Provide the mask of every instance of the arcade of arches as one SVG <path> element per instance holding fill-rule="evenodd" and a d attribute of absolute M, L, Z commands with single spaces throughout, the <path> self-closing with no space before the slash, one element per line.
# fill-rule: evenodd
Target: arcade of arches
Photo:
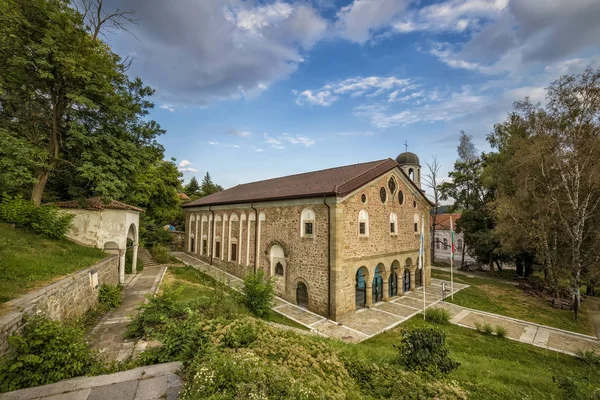
<path fill-rule="evenodd" d="M 423 276 L 423 269 L 418 268 L 418 257 L 415 263 L 410 256 L 404 259 L 402 265 L 399 260 L 394 260 L 391 264 L 386 266 L 384 263 L 379 263 L 371 269 L 365 266 L 358 268 L 356 272 L 355 287 L 355 302 L 357 310 L 371 305 L 378 302 L 386 301 L 397 296 L 402 296 L 404 292 L 408 292 L 417 288 L 422 287 L 424 281 Z"/>

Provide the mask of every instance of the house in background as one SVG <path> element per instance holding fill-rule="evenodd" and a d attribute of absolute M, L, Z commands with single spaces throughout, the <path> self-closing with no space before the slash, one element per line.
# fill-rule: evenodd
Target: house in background
<path fill-rule="evenodd" d="M 414 154 L 406 152 L 395 158 L 345 166 L 239 185 L 183 205 L 186 215 L 186 246 L 189 253 L 235 276 L 244 277 L 248 272 L 263 270 L 266 276 L 274 278 L 276 293 L 286 300 L 334 320 L 347 313 L 393 298 L 430 282 L 430 248 L 425 246 L 423 269 L 418 269 L 421 226 L 424 218 L 425 243 L 429 243 L 429 216 L 432 205 L 421 190 L 419 158 Z"/>
<path fill-rule="evenodd" d="M 433 246 L 434 246 L 435 262 L 443 262 L 450 263 L 451 253 L 451 241 L 450 218 L 453 220 L 453 226 L 456 231 L 456 222 L 460 219 L 461 215 L 460 213 L 447 213 L 445 214 L 438 214 L 436 220 L 436 228 Z M 455 254 L 454 265 L 460 267 L 464 251 L 464 264 L 472 264 L 476 262 L 474 258 L 469 255 L 464 240 L 463 234 L 455 231 L 454 237 L 455 239 Z M 431 219 L 431 224 L 433 224 L 433 219 Z"/>

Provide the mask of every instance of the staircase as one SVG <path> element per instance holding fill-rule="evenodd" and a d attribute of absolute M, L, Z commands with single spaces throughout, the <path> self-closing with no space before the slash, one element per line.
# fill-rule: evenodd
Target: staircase
<path fill-rule="evenodd" d="M 147 249 L 139 246 L 138 251 L 138 259 L 142 261 L 144 268 L 159 266 L 161 265 L 153 259 L 153 258 Z"/>

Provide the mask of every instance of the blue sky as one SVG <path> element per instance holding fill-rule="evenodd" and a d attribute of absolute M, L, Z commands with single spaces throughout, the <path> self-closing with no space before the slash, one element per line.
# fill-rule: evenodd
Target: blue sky
<path fill-rule="evenodd" d="M 588 65 L 599 67 L 600 2 L 595 0 L 450 0 L 436 1 L 380 0 L 247 1 L 237 0 L 108 0 L 106 7 L 129 6 L 137 11 L 138 24 L 129 28 L 135 36 L 122 32 L 109 33 L 105 39 L 121 56 L 135 56 L 130 72 L 155 89 L 156 108 L 151 115 L 167 132 L 160 140 L 165 146 L 167 157 L 175 157 L 187 181 L 193 174 L 200 178 L 208 169 L 216 182 L 226 187 L 250 181 L 395 156 L 404 150 L 405 140 L 424 166 L 436 154 L 445 177 L 456 157 L 456 146 L 461 129 L 472 135 L 479 150 L 488 150 L 485 139 L 495 123 L 503 120 L 515 100 L 528 96 L 543 103 L 545 86 L 562 74 L 580 72 Z"/>

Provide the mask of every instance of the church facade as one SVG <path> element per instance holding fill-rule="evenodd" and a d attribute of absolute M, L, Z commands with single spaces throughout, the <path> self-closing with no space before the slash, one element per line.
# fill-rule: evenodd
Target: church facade
<path fill-rule="evenodd" d="M 396 158 L 346 166 L 239 185 L 184 205 L 186 217 L 186 250 L 208 263 L 238 277 L 261 270 L 275 281 L 276 294 L 288 301 L 334 320 L 347 313 L 397 296 L 431 281 L 429 245 L 424 246 L 423 269 L 418 269 L 421 226 L 424 222 L 425 243 L 429 243 L 429 213 L 432 205 L 421 190 L 420 178 L 421 170 L 417 155 L 406 152 Z"/>

